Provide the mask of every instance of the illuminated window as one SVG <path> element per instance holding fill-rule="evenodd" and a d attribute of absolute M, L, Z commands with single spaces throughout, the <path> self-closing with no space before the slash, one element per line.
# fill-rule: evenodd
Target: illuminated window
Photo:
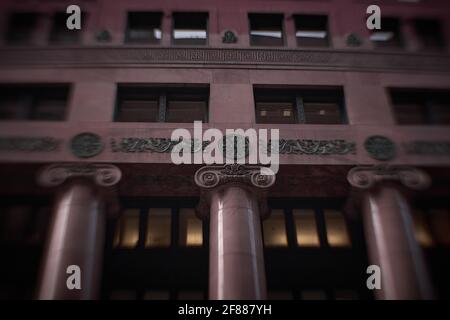
<path fill-rule="evenodd" d="M 269 218 L 263 221 L 264 243 L 267 246 L 287 246 L 287 237 L 285 223 L 284 210 L 272 210 L 271 214 Z"/>
<path fill-rule="evenodd" d="M 203 235 L 202 222 L 195 214 L 195 210 L 190 208 L 185 209 L 180 209 L 179 220 L 180 229 L 179 240 L 180 245 L 185 246 L 202 246 L 203 242 Z"/>
<path fill-rule="evenodd" d="M 437 243 L 447 246 L 450 246 L 450 215 L 448 211 L 444 209 L 433 209 L 429 211 L 429 216 L 431 219 L 431 225 L 433 232 L 434 237 Z"/>
<path fill-rule="evenodd" d="M 346 247 L 351 245 L 346 223 L 342 212 L 335 210 L 324 210 L 325 219 L 326 223 L 327 236 L 328 244 L 333 247 Z"/>
<path fill-rule="evenodd" d="M 283 35 L 283 14 L 249 14 L 250 26 L 250 44 L 253 46 L 283 46 L 284 42 Z"/>
<path fill-rule="evenodd" d="M 165 247 L 170 246 L 171 242 L 171 208 L 150 208 L 149 211 L 147 223 L 147 229 L 145 245 L 147 247 Z"/>
<path fill-rule="evenodd" d="M 425 215 L 423 211 L 416 210 L 413 215 L 413 219 L 415 232 L 415 236 L 418 243 L 422 246 L 426 247 L 430 247 L 434 245 L 434 243 L 431 232 L 426 220 Z"/>
<path fill-rule="evenodd" d="M 133 248 L 137 246 L 139 239 L 139 209 L 126 209 L 123 213 L 118 222 L 116 228 L 114 240 L 114 247 Z"/>
<path fill-rule="evenodd" d="M 310 209 L 294 209 L 293 213 L 295 221 L 297 238 L 297 243 L 299 246 L 316 247 L 320 247 L 320 242 L 318 234 L 317 229 L 314 210 Z"/>

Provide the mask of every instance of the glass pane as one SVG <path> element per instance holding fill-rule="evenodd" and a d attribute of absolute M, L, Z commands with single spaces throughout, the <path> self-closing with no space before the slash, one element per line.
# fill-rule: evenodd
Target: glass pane
<path fill-rule="evenodd" d="M 304 101 L 305 118 L 305 122 L 311 124 L 338 124 L 342 123 L 339 105 L 335 103 L 313 103 Z"/>
<path fill-rule="evenodd" d="M 206 101 L 189 101 L 173 100 L 169 100 L 167 105 L 167 109 L 166 122 L 171 122 L 190 123 L 196 121 L 205 121 Z"/>
<path fill-rule="evenodd" d="M 450 124 L 450 104 L 445 104 L 447 105 L 441 104 L 436 104 L 431 106 L 431 111 L 434 123 L 439 124 L 446 125 Z"/>
<path fill-rule="evenodd" d="M 326 16 L 316 15 L 295 15 L 296 32 L 297 44 L 300 46 L 328 46 L 327 18 Z"/>
<path fill-rule="evenodd" d="M 148 215 L 147 230 L 145 246 L 148 247 L 165 247 L 170 246 L 171 242 L 171 208 L 151 208 Z"/>
<path fill-rule="evenodd" d="M 283 16 L 278 14 L 249 14 L 250 24 L 250 41 L 251 45 L 256 46 L 281 46 L 284 44 L 283 37 L 283 30 L 282 26 L 283 20 Z"/>
<path fill-rule="evenodd" d="M 114 241 L 114 246 L 117 247 L 130 248 L 134 248 L 138 244 L 139 238 L 139 209 L 126 209 L 123 213 L 119 220 L 117 224 Z"/>
<path fill-rule="evenodd" d="M 69 30 L 66 25 L 67 14 L 63 13 L 56 13 L 53 18 L 53 25 L 51 30 L 50 39 L 50 43 L 57 44 L 74 44 L 79 42 L 80 36 L 83 29 L 83 24 L 80 30 Z M 82 24 L 86 17 L 83 15 L 81 19 Z"/>
<path fill-rule="evenodd" d="M 118 112 L 117 121 L 128 122 L 158 122 L 158 100 L 123 100 L 120 105 Z"/>
<path fill-rule="evenodd" d="M 65 100 L 46 100 L 42 99 L 35 104 L 34 109 L 33 119 L 40 120 L 48 120 L 52 121 L 59 120 L 64 120 L 65 103 L 66 105 Z"/>
<path fill-rule="evenodd" d="M 295 117 L 293 105 L 291 102 L 257 102 L 256 105 L 257 119 L 258 123 L 295 123 Z"/>
<path fill-rule="evenodd" d="M 302 290 L 301 293 L 301 299 L 304 300 L 327 300 L 327 296 L 325 291 L 321 290 Z"/>
<path fill-rule="evenodd" d="M 400 33 L 399 28 L 400 24 L 399 19 L 393 18 L 381 18 L 381 30 L 374 30 L 369 39 L 375 43 L 376 47 L 385 48 L 397 48 L 402 46 Z"/>
<path fill-rule="evenodd" d="M 415 237 L 417 241 L 420 245 L 425 247 L 429 247 L 434 245 L 432 236 L 423 211 L 416 210 L 413 215 L 413 219 L 415 232 Z"/>
<path fill-rule="evenodd" d="M 205 13 L 173 13 L 174 24 L 173 35 L 173 40 L 174 44 L 185 45 L 203 45 L 207 43 L 207 23 L 208 15 Z"/>
<path fill-rule="evenodd" d="M 285 222 L 284 214 L 284 210 L 272 210 L 271 214 L 269 218 L 263 221 L 263 225 L 264 241 L 265 246 L 287 246 L 287 238 Z"/>
<path fill-rule="evenodd" d="M 143 297 L 144 300 L 169 300 L 170 296 L 168 291 L 157 291 L 151 290 L 153 291 L 146 291 Z"/>
<path fill-rule="evenodd" d="M 161 20 L 162 14 L 154 12 L 132 12 L 128 14 L 128 25 L 126 41 L 128 42 L 141 43 L 151 43 L 155 44 L 159 43 L 162 35 L 161 28 Z"/>
<path fill-rule="evenodd" d="M 292 211 L 295 221 L 296 227 L 297 241 L 298 246 L 320 247 L 320 242 L 317 230 L 316 222 L 315 217 L 315 211 L 312 209 L 296 209 Z"/>
<path fill-rule="evenodd" d="M 37 14 L 33 13 L 27 13 L 14 13 L 11 17 L 9 23 L 6 40 L 10 44 L 26 44 L 31 42 L 34 28 L 35 28 L 37 19 Z"/>
<path fill-rule="evenodd" d="M 351 245 L 346 223 L 342 212 L 335 210 L 324 210 L 324 213 L 326 222 L 327 236 L 328 244 L 333 247 L 346 247 Z"/>
<path fill-rule="evenodd" d="M 180 245 L 185 246 L 201 246 L 203 243 L 203 235 L 202 222 L 195 214 L 195 210 L 190 208 L 180 209 L 179 222 L 180 231 L 179 237 L 179 241 Z"/>
<path fill-rule="evenodd" d="M 394 106 L 395 117 L 398 124 L 408 125 L 419 124 L 425 124 L 427 121 L 426 117 L 425 108 L 420 104 L 398 104 Z"/>
<path fill-rule="evenodd" d="M 450 215 L 448 211 L 444 209 L 431 209 L 429 213 L 431 220 L 431 224 L 433 232 L 434 237 L 438 243 L 443 245 L 450 246 Z"/>

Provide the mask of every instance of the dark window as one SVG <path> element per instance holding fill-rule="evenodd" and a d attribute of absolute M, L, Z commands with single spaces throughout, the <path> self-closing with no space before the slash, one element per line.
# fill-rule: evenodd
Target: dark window
<path fill-rule="evenodd" d="M 10 16 L 9 24 L 7 32 L 6 39 L 7 43 L 12 44 L 28 44 L 32 41 L 33 33 L 36 25 L 37 19 L 37 13 L 27 13 L 15 13 Z"/>
<path fill-rule="evenodd" d="M 5 120 L 34 120 L 57 121 L 64 120 L 69 90 L 69 86 L 65 85 L 26 86 L 16 85 L 0 86 L 0 119 Z"/>
<path fill-rule="evenodd" d="M 296 32 L 297 45 L 303 47 L 324 47 L 328 46 L 328 25 L 327 16 L 321 15 L 294 15 L 295 20 Z"/>
<path fill-rule="evenodd" d="M 79 30 L 76 29 L 72 30 L 68 29 L 66 24 L 69 14 L 63 13 L 55 13 L 53 17 L 52 27 L 49 40 L 53 44 L 67 44 L 67 45 L 80 43 L 81 37 L 81 33 L 83 29 L 83 25 L 86 18 L 82 12 L 81 23 L 81 29 Z"/>
<path fill-rule="evenodd" d="M 126 36 L 126 42 L 131 43 L 137 43 L 156 44 L 160 43 L 162 36 L 161 27 L 161 23 L 162 13 L 158 12 L 129 12 L 128 15 L 127 31 Z"/>
<path fill-rule="evenodd" d="M 373 30 L 370 39 L 375 43 L 376 47 L 381 48 L 397 48 L 402 47 L 402 39 L 400 29 L 400 20 L 396 18 L 381 18 L 381 30 Z"/>
<path fill-rule="evenodd" d="M 395 117 L 398 124 L 405 125 L 436 124 L 446 125 L 450 124 L 450 91 L 436 90 L 397 89 L 393 89 L 391 92 L 391 100 Z"/>
<path fill-rule="evenodd" d="M 207 122 L 207 114 L 209 95 L 209 90 L 205 87 L 169 87 L 139 86 L 121 85 L 118 90 L 118 105 L 115 117 L 115 121 L 124 122 L 173 122 L 190 123 L 196 121 Z"/>
<path fill-rule="evenodd" d="M 177 45 L 207 45 L 208 32 L 207 28 L 208 22 L 208 13 L 173 13 L 173 43 Z"/>
<path fill-rule="evenodd" d="M 444 37 L 443 37 L 441 25 L 439 21 L 431 19 L 416 19 L 414 22 L 417 36 L 421 43 L 422 48 L 429 50 L 439 50 L 445 47 Z"/>
<path fill-rule="evenodd" d="M 254 89 L 254 93 L 256 112 L 256 119 L 257 123 L 285 123 L 328 124 L 341 124 L 346 122 L 345 118 L 343 94 L 342 90 L 330 89 L 277 89 L 260 87 Z"/>
<path fill-rule="evenodd" d="M 283 25 L 283 14 L 249 14 L 250 30 L 250 44 L 253 46 L 284 46 Z"/>

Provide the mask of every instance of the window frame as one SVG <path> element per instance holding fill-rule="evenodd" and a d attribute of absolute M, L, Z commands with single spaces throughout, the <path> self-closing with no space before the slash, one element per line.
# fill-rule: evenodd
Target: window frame
<path fill-rule="evenodd" d="M 285 18 L 285 14 L 282 12 L 248 12 L 247 15 L 248 34 L 249 40 L 249 45 L 250 47 L 254 47 L 273 48 L 286 47 L 287 43 L 286 35 Z M 258 45 L 252 44 L 252 34 L 251 36 L 252 28 L 252 24 L 251 17 L 252 15 L 256 16 L 260 15 L 260 16 L 264 15 L 269 16 L 277 16 L 277 15 L 281 16 L 281 37 L 282 44 L 280 45 Z"/>
<path fill-rule="evenodd" d="M 202 47 L 209 46 L 210 38 L 210 15 L 209 11 L 174 11 L 171 15 L 172 19 L 171 28 L 171 45 L 179 47 L 187 46 L 188 47 L 198 46 Z M 203 44 L 198 44 L 194 43 L 190 44 L 180 44 L 176 43 L 176 40 L 174 36 L 175 32 L 175 16 L 178 14 L 195 14 L 199 15 L 203 14 L 207 17 L 205 23 L 206 25 L 205 29 L 206 35 L 205 43 Z"/>
<path fill-rule="evenodd" d="M 266 94 L 266 97 L 270 96 L 275 98 L 278 96 L 286 95 L 292 98 L 287 100 L 293 100 L 294 123 L 289 125 L 301 124 L 304 125 L 348 125 L 348 119 L 345 104 L 345 95 L 343 87 L 305 88 L 292 88 L 261 86 L 254 85 L 253 88 L 254 106 L 255 114 L 255 120 L 257 124 L 276 124 L 272 122 L 260 122 L 260 118 L 257 107 L 257 103 L 263 101 L 257 101 L 257 91 L 264 90 L 273 91 Z M 305 106 L 305 100 L 312 99 L 318 99 L 317 102 L 327 102 L 329 100 L 338 105 L 340 122 L 331 124 L 315 123 L 308 123 L 306 117 Z M 279 123 L 283 125 L 288 123 Z"/>
<path fill-rule="evenodd" d="M 125 27 L 124 38 L 123 42 L 127 45 L 142 45 L 157 46 L 162 44 L 164 35 L 163 32 L 162 27 L 164 16 L 164 12 L 160 11 L 127 11 L 126 14 Z M 134 40 L 134 41 L 130 40 L 130 14 L 140 14 L 138 13 L 145 14 L 150 14 L 150 15 L 154 14 L 156 16 L 158 13 L 160 16 L 160 23 L 159 27 L 161 31 L 161 38 L 160 40 L 159 38 L 157 42 L 143 41 L 138 41 Z"/>
<path fill-rule="evenodd" d="M 166 122 L 168 111 L 168 96 L 171 94 L 176 94 L 185 93 L 194 95 L 194 91 L 198 90 L 195 94 L 205 102 L 205 110 L 203 110 L 203 116 L 202 123 L 208 123 L 209 119 L 209 110 L 210 88 L 209 84 L 203 84 L 181 85 L 177 84 L 167 85 L 160 84 L 156 85 L 142 84 L 117 83 L 116 88 L 116 100 L 113 115 L 113 122 L 134 123 L 180 123 L 178 122 Z M 122 101 L 127 100 L 122 98 L 121 90 L 134 89 L 141 90 L 147 89 L 151 92 L 153 92 L 159 97 L 157 98 L 158 104 L 158 116 L 157 121 L 153 122 L 143 121 L 124 121 L 118 120 L 120 110 Z M 181 122 L 184 123 L 192 123 L 190 122 Z M 139 96 L 139 92 L 135 95 Z"/>

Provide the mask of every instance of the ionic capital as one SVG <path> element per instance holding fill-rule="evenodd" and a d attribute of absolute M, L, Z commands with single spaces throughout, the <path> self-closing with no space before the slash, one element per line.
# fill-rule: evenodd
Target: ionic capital
<path fill-rule="evenodd" d="M 121 178 L 121 171 L 117 166 L 106 164 L 92 164 L 76 163 L 74 164 L 54 164 L 44 167 L 38 175 L 38 183 L 43 186 L 48 187 L 54 187 L 62 184 L 72 178 L 86 178 L 92 180 L 97 185 L 103 187 L 109 187 L 118 183 Z"/>
<path fill-rule="evenodd" d="M 263 189 L 268 188 L 275 183 L 275 175 L 261 175 L 261 166 L 248 166 L 241 164 L 226 164 L 224 165 L 213 165 L 200 168 L 195 174 L 195 181 L 198 186 L 202 188 L 209 189 L 228 183 L 243 183 L 254 187 Z"/>
<path fill-rule="evenodd" d="M 393 181 L 397 182 L 408 188 L 415 190 L 421 190 L 430 186 L 431 180 L 427 173 L 417 168 L 405 166 L 361 166 L 353 168 L 348 172 L 347 179 L 348 181 L 353 187 L 361 189 L 368 189 L 374 187 L 377 183 Z"/>

